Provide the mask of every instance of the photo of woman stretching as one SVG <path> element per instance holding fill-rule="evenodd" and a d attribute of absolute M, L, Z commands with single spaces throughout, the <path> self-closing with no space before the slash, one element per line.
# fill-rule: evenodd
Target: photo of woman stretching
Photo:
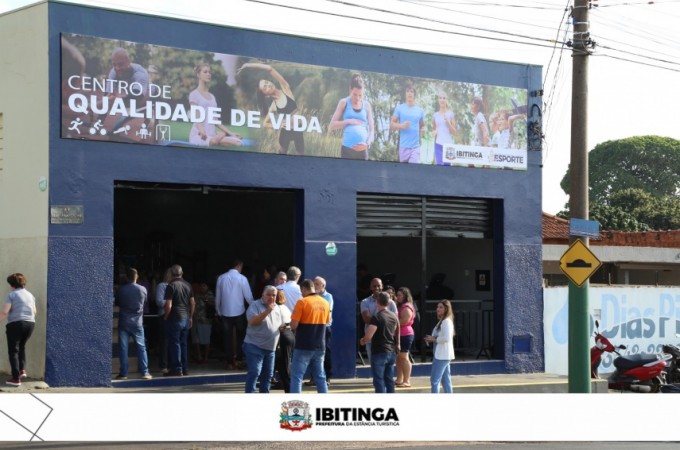
<path fill-rule="evenodd" d="M 343 129 L 341 152 L 341 158 L 368 160 L 368 150 L 374 139 L 374 126 L 372 109 L 368 101 L 364 100 L 364 82 L 360 73 L 354 73 L 351 78 L 349 88 L 349 96 L 340 100 L 329 125 L 329 131 Z"/>
<path fill-rule="evenodd" d="M 272 81 L 265 79 L 261 79 L 258 84 L 257 96 L 258 104 L 263 119 L 262 124 L 266 127 L 271 127 L 271 117 L 269 113 L 273 113 L 276 115 L 291 115 L 297 112 L 298 106 L 289 84 L 281 74 L 270 65 L 261 63 L 244 63 L 238 71 L 238 75 L 245 69 L 253 68 L 267 71 L 281 87 L 277 87 Z M 287 128 L 286 121 L 282 119 L 279 137 L 279 154 L 287 154 L 291 142 L 295 143 L 295 150 L 298 155 L 304 155 L 304 139 L 302 131 L 296 131 Z"/>
<path fill-rule="evenodd" d="M 193 123 L 189 137 L 189 141 L 192 145 L 205 146 L 239 146 L 243 145 L 242 140 L 240 135 L 230 131 L 221 124 L 215 125 L 208 122 L 208 108 L 216 108 L 217 104 L 214 95 L 209 91 L 209 87 L 212 77 L 212 72 L 209 64 L 205 63 L 199 63 L 194 70 L 198 80 L 198 87 L 189 94 L 189 103 L 200 107 L 206 112 L 204 121 Z"/>

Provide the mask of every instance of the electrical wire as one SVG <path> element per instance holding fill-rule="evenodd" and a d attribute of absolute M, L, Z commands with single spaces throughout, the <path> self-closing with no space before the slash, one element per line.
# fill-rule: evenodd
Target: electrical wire
<path fill-rule="evenodd" d="M 329 2 L 349 6 L 365 10 L 401 16 L 405 16 L 411 19 L 417 19 L 441 24 L 449 26 L 453 26 L 476 31 L 480 31 L 508 36 L 553 44 L 552 40 L 502 31 L 485 28 L 459 24 L 445 21 L 437 19 L 418 16 L 377 8 L 352 3 L 342 0 L 325 0 Z M 441 30 L 433 30 L 430 28 L 423 28 L 430 31 L 445 32 Z M 261 0 L 245 0 L 248 1 L 266 3 Z M 493 39 L 493 38 L 481 36 L 474 36 L 476 37 Z M 373 22 L 377 21 L 374 19 L 364 19 Z M 510 41 L 510 42 L 523 43 L 523 42 Z M 459 34 L 454 32 L 446 32 L 448 33 Z M 357 17 L 351 17 L 354 19 L 360 19 Z"/>
<path fill-rule="evenodd" d="M 553 27 L 545 26 L 532 23 L 523 22 L 512 20 L 505 18 L 495 17 L 488 14 L 478 14 L 470 12 L 435 6 L 426 5 L 422 5 L 422 3 L 428 3 L 421 0 L 394 0 L 396 1 L 409 4 L 421 6 L 426 6 L 430 8 L 442 11 L 453 12 L 460 14 L 500 21 L 505 24 L 510 23 L 521 25 L 523 27 L 533 27 L 553 31 Z M 445 2 L 449 4 L 454 2 Z"/>

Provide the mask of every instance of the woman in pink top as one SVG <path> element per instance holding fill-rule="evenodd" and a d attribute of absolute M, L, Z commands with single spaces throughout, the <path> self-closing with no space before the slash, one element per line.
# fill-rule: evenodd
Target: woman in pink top
<path fill-rule="evenodd" d="M 409 288 L 405 287 L 401 287 L 397 290 L 396 299 L 398 307 L 398 314 L 400 326 L 400 351 L 397 356 L 396 365 L 396 377 L 395 386 L 400 387 L 410 387 L 410 378 L 412 369 L 412 365 L 409 358 L 409 352 L 414 340 L 414 332 L 412 325 L 415 319 L 415 313 L 412 295 Z"/>

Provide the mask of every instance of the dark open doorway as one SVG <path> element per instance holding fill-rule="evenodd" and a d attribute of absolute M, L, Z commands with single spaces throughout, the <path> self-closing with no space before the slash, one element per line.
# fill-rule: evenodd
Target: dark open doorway
<path fill-rule="evenodd" d="M 239 258 L 245 262 L 243 273 L 255 286 L 264 268 L 273 265 L 283 270 L 295 262 L 296 232 L 296 205 L 300 204 L 294 191 L 235 188 L 220 186 L 145 183 L 117 181 L 114 192 L 114 282 L 119 283 L 128 266 L 136 268 L 140 275 L 139 283 L 147 288 L 148 300 L 143 317 L 151 370 L 159 366 L 156 360 L 160 355 L 159 321 L 155 301 L 155 289 L 167 268 L 174 264 L 182 265 L 184 278 L 195 286 L 205 282 L 214 293 L 217 276 L 226 271 L 233 260 Z M 218 327 L 212 327 L 213 358 L 218 360 L 223 349 Z M 118 367 L 117 322 L 114 317 L 112 347 L 114 375 Z M 137 353 L 130 347 L 130 370 L 134 371 L 137 365 L 133 360 Z"/>
<path fill-rule="evenodd" d="M 191 281 L 204 281 L 213 286 L 217 276 L 225 271 L 235 257 L 242 258 L 247 266 L 243 273 L 251 278 L 258 275 L 265 266 L 273 264 L 284 269 L 294 262 L 296 198 L 294 191 L 234 188 L 230 187 L 124 182 L 116 182 L 114 198 L 114 224 L 115 268 L 117 276 L 127 266 L 134 266 L 145 276 L 157 276 L 172 264 L 180 264 L 184 268 L 185 278 Z"/>

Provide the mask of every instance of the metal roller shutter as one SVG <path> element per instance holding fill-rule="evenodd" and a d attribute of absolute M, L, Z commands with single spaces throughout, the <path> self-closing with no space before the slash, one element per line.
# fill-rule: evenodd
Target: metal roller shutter
<path fill-rule="evenodd" d="M 490 201 L 485 199 L 469 199 L 450 197 L 425 197 L 367 194 L 359 193 L 357 199 L 357 236 L 362 237 L 422 237 L 423 230 L 427 230 L 426 237 L 460 237 L 481 239 L 492 237 L 492 218 Z"/>

